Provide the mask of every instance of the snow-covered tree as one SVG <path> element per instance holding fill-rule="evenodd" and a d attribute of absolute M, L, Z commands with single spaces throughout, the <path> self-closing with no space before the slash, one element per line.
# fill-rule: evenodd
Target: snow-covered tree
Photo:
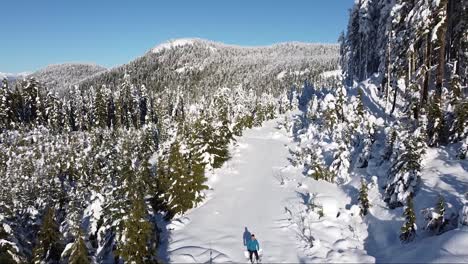
<path fill-rule="evenodd" d="M 361 187 L 359 193 L 359 205 L 361 210 L 360 211 L 361 216 L 363 216 L 367 215 L 368 211 L 368 210 L 370 206 L 368 198 L 368 188 L 367 183 L 363 177 L 361 180 Z"/>
<path fill-rule="evenodd" d="M 413 201 L 412 196 L 408 197 L 404 211 L 405 222 L 401 229 L 400 240 L 405 243 L 410 242 L 415 238 L 416 234 L 417 227 L 416 222 L 416 218 L 415 213 L 413 207 Z"/>
<path fill-rule="evenodd" d="M 70 256 L 68 260 L 68 263 L 73 264 L 86 264 L 91 263 L 89 259 L 88 253 L 88 249 L 86 245 L 84 238 L 83 240 L 83 235 L 81 231 L 79 231 L 76 236 L 75 241 L 72 246 L 71 249 Z"/>
<path fill-rule="evenodd" d="M 152 239 L 153 235 L 153 226 L 148 220 L 146 206 L 142 198 L 132 198 L 132 208 L 128 218 L 124 220 L 124 227 L 122 240 L 117 248 L 117 253 L 125 262 L 132 263 L 149 263 L 153 258 L 155 251 Z"/>
<path fill-rule="evenodd" d="M 400 140 L 395 149 L 397 155 L 389 171 L 384 200 L 386 201 L 391 208 L 402 206 L 406 200 L 414 195 L 418 188 L 420 180 L 421 169 L 422 169 L 421 163 L 426 147 L 424 141 L 424 135 L 419 127 L 417 130 L 410 134 L 406 131 L 402 131 L 398 136 Z"/>
<path fill-rule="evenodd" d="M 347 183 L 350 179 L 349 171 L 350 165 L 350 153 L 348 149 L 348 147 L 345 142 L 340 142 L 338 148 L 335 153 L 334 155 L 334 159 L 330 166 L 329 171 L 334 175 L 334 179 L 336 183 L 341 184 Z"/>
<path fill-rule="evenodd" d="M 60 236 L 61 237 L 57 223 L 56 224 L 54 209 L 50 207 L 45 210 L 45 214 L 42 223 L 41 228 L 37 236 L 38 238 L 36 242 L 33 252 L 33 263 L 54 262 L 59 262 L 63 248 Z"/>

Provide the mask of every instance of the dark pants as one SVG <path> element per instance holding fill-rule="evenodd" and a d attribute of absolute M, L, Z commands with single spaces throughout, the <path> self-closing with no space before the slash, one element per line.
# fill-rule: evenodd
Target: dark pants
<path fill-rule="evenodd" d="M 255 255 L 257 261 L 259 260 L 258 251 L 256 250 L 253 251 L 249 250 L 248 249 L 250 261 L 253 262 L 252 258 L 252 254 L 256 254 Z"/>

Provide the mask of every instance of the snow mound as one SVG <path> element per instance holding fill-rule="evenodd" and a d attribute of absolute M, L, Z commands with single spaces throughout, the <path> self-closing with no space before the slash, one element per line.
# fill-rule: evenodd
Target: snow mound
<path fill-rule="evenodd" d="M 171 222 L 167 227 L 168 230 L 177 230 L 181 229 L 189 223 L 190 223 L 190 219 L 187 217 L 180 217 L 182 218 L 178 218 L 172 221 Z"/>
<path fill-rule="evenodd" d="M 339 70 L 328 71 L 322 72 L 320 75 L 321 77 L 326 78 L 335 77 L 339 77 L 341 75 L 342 71 L 341 69 L 337 69 Z"/>

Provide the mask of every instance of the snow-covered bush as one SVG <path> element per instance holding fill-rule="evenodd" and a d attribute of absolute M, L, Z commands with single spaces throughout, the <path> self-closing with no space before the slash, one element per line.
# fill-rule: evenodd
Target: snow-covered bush
<path fill-rule="evenodd" d="M 460 211 L 459 216 L 459 227 L 465 226 L 465 229 L 467 225 L 468 227 L 468 205 L 464 205 Z"/>
<path fill-rule="evenodd" d="M 468 136 L 463 142 L 459 149 L 458 150 L 457 156 L 458 158 L 463 160 L 466 159 L 468 151 Z"/>
<path fill-rule="evenodd" d="M 339 184 L 343 184 L 347 183 L 350 179 L 349 171 L 350 165 L 350 153 L 347 145 L 344 141 L 339 144 L 338 150 L 335 152 L 334 159 L 330 166 L 330 172 L 334 177 L 336 183 Z"/>
<path fill-rule="evenodd" d="M 424 229 L 432 232 L 436 234 L 439 234 L 443 232 L 445 227 L 447 223 L 447 221 L 445 217 L 445 213 L 446 207 L 445 202 L 442 196 L 440 196 L 436 206 L 435 208 L 429 208 L 423 209 L 422 213 L 426 222 Z"/>
<path fill-rule="evenodd" d="M 300 215 L 296 217 L 295 221 L 299 230 L 298 233 L 299 238 L 310 248 L 314 247 L 315 240 L 316 240 L 312 232 L 312 227 L 311 229 L 312 224 L 312 220 L 310 218 L 309 214 L 303 213 L 300 214 Z"/>

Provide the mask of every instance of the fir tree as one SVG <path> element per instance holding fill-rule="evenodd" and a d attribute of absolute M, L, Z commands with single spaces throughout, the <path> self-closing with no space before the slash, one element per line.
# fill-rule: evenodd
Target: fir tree
<path fill-rule="evenodd" d="M 151 239 L 153 235 L 153 230 L 152 223 L 146 218 L 148 217 L 144 200 L 141 198 L 134 197 L 132 200 L 132 209 L 128 218 L 124 222 L 124 227 L 123 234 L 124 240 L 119 245 L 117 249 L 117 254 L 124 259 L 126 263 L 150 263 L 153 254 L 155 254 L 155 249 L 153 248 Z"/>
<path fill-rule="evenodd" d="M 0 89 L 0 130 L 5 129 L 9 126 L 10 121 L 9 118 L 10 118 L 9 113 L 10 111 L 8 101 L 9 93 L 8 82 L 6 78 L 5 77 L 2 81 L 2 86 Z"/>
<path fill-rule="evenodd" d="M 428 129 L 428 133 L 429 146 L 437 146 L 445 143 L 446 134 L 445 133 L 445 119 L 444 114 L 442 108 L 441 99 L 442 98 L 436 95 L 431 102 L 428 112 L 428 118 L 429 124 Z"/>
<path fill-rule="evenodd" d="M 465 100 L 461 100 L 455 105 L 454 114 L 454 119 L 451 128 L 451 132 L 453 140 L 459 140 L 467 137 L 468 135 L 468 99 L 463 99 Z"/>
<path fill-rule="evenodd" d="M 159 163 L 158 178 L 161 184 L 162 190 L 166 190 L 164 193 L 165 201 L 170 211 L 169 218 L 171 218 L 177 214 L 181 214 L 192 208 L 199 199 L 202 190 L 206 188 L 204 184 L 204 168 L 199 158 L 192 160 L 194 158 L 183 154 L 186 150 L 177 140 L 171 145 L 166 164 L 164 161 Z"/>
<path fill-rule="evenodd" d="M 361 187 L 359 193 L 360 212 L 361 216 L 363 216 L 367 215 L 368 211 L 368 210 L 370 206 L 368 198 L 368 190 L 367 183 L 363 177 L 361 180 Z"/>
<path fill-rule="evenodd" d="M 401 229 L 400 240 L 404 243 L 411 242 L 414 238 L 416 234 L 417 227 L 416 222 L 416 218 L 413 207 L 413 201 L 411 196 L 409 196 L 407 200 L 407 203 L 404 212 L 404 216 L 406 220 L 404 224 Z"/>
<path fill-rule="evenodd" d="M 81 229 L 76 236 L 75 241 L 72 246 L 70 256 L 68 260 L 70 264 L 88 264 L 90 263 L 88 253 L 88 249 L 84 240 L 83 235 Z"/>
<path fill-rule="evenodd" d="M 33 251 L 33 263 L 52 262 L 59 262 L 63 248 L 61 242 L 59 229 L 57 224 L 55 221 L 55 214 L 53 208 L 49 207 L 46 210 L 39 233 L 38 233 L 36 245 Z"/>
<path fill-rule="evenodd" d="M 8 239 L 9 235 L 8 234 L 5 230 L 2 223 L 0 221 L 0 263 L 9 264 L 15 264 L 17 263 L 14 258 L 14 250 L 12 246 L 13 242 L 12 244 Z"/>
<path fill-rule="evenodd" d="M 363 92 L 361 88 L 358 88 L 358 104 L 356 109 L 358 117 L 364 118 L 364 111 L 363 96 Z"/>
<path fill-rule="evenodd" d="M 98 88 L 96 91 L 95 95 L 94 104 L 94 110 L 93 108 L 94 114 L 93 113 L 94 118 L 94 122 L 93 122 L 96 127 L 106 128 L 107 126 L 107 117 L 108 119 L 107 112 L 107 103 L 104 96 L 103 92 L 103 88 Z"/>

